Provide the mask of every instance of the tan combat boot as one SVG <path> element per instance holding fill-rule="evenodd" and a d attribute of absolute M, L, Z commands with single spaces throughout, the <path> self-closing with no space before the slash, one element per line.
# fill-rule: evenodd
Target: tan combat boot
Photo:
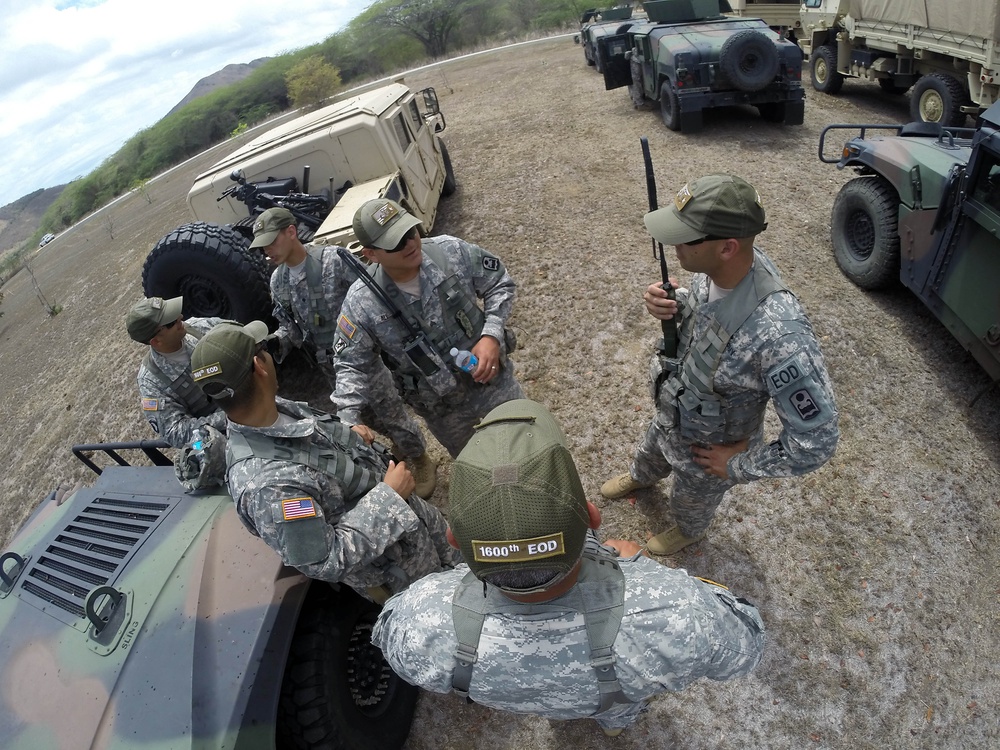
<path fill-rule="evenodd" d="M 436 472 L 437 464 L 426 452 L 406 462 L 415 480 L 415 491 L 417 495 L 426 500 L 432 496 L 436 486 Z"/>
<path fill-rule="evenodd" d="M 652 484 L 643 484 L 638 482 L 632 478 L 628 471 L 623 474 L 613 478 L 604 483 L 600 489 L 601 495 L 608 499 L 619 499 L 638 489 L 649 488 Z"/>
<path fill-rule="evenodd" d="M 706 536 L 706 531 L 694 537 L 688 537 L 682 534 L 679 527 L 675 526 L 657 535 L 648 540 L 646 547 L 650 553 L 658 555 L 668 555 L 673 554 L 684 548 L 701 540 Z"/>

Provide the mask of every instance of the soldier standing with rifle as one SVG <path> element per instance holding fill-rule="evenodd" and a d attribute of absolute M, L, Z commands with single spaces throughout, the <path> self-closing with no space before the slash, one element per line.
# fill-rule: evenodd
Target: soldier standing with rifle
<path fill-rule="evenodd" d="M 800 475 L 817 469 L 833 455 L 838 439 L 838 414 L 832 388 L 817 341 L 805 313 L 794 294 L 785 287 L 773 263 L 754 244 L 755 236 L 768 226 L 758 192 L 742 178 L 729 175 L 707 175 L 683 186 L 670 206 L 649 211 L 643 221 L 656 242 L 674 245 L 680 266 L 693 273 L 689 292 L 678 289 L 675 300 L 669 280 L 651 284 L 643 294 L 647 311 L 662 322 L 679 320 L 676 357 L 670 357 L 665 344 L 655 353 L 651 372 L 657 413 L 637 451 L 628 472 L 607 481 L 600 490 L 604 497 L 615 500 L 673 474 L 670 508 L 677 525 L 649 539 L 646 549 L 655 554 L 672 554 L 703 538 L 719 504 L 730 487 L 763 478 Z M 783 426 L 779 437 L 770 443 L 764 442 L 763 425 L 767 401 L 771 401 Z"/>

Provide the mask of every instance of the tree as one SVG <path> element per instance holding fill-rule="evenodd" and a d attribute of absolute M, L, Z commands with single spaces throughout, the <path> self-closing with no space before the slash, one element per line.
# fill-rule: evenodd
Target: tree
<path fill-rule="evenodd" d="M 479 6 L 484 4 L 485 0 L 379 0 L 368 9 L 371 14 L 368 18 L 373 24 L 387 28 L 395 28 L 415 38 L 422 43 L 428 56 L 436 59 L 445 55 L 453 35 L 466 13 Z"/>
<path fill-rule="evenodd" d="M 302 107 L 318 103 L 334 93 L 342 85 L 339 70 L 328 63 L 320 55 L 313 55 L 305 58 L 290 69 L 285 78 L 289 97 L 294 106 Z"/>

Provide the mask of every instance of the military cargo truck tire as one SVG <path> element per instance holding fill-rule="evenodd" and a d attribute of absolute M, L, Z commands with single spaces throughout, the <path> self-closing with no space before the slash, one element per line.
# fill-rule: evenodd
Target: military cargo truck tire
<path fill-rule="evenodd" d="M 962 84 L 953 76 L 940 73 L 933 73 L 921 77 L 913 87 L 911 98 L 911 116 L 914 121 L 936 122 L 945 127 L 956 127 L 964 125 L 967 116 L 960 109 L 967 97 Z"/>
<path fill-rule="evenodd" d="M 142 283 L 144 295 L 168 298 L 182 295 L 184 299 L 183 313 L 187 317 L 219 317 L 246 322 L 257 319 L 268 320 L 272 309 L 269 287 L 269 269 L 262 254 L 248 252 L 249 240 L 231 227 L 201 222 L 182 225 L 162 238 L 148 255 L 143 266 Z"/>
<path fill-rule="evenodd" d="M 778 71 L 779 61 L 779 54 L 774 42 L 763 34 L 753 29 L 746 29 L 728 37 L 722 45 L 720 52 L 720 68 L 726 77 L 737 89 L 750 92 L 762 90 L 772 82 Z"/>
<path fill-rule="evenodd" d="M 900 277 L 900 242 L 898 227 L 899 196 L 891 184 L 881 176 L 863 176 L 846 183 L 838 194 L 833 205 L 831 235 L 835 258 L 844 275 L 863 289 L 873 290 L 885 288 Z"/>
<path fill-rule="evenodd" d="M 335 592 L 317 581 L 310 591 L 310 598 L 303 607 L 289 655 L 281 690 L 277 730 L 277 747 L 316 750 L 395 750 L 403 745 L 408 735 L 419 689 L 408 684 L 392 672 L 378 648 L 371 643 L 371 630 L 380 609 L 347 589 Z"/>
<path fill-rule="evenodd" d="M 441 194 L 446 197 L 454 194 L 457 188 L 457 182 L 448 150 L 444 142 L 439 139 L 439 143 L 443 162 L 445 170 L 445 179 L 442 187 Z"/>
<path fill-rule="evenodd" d="M 844 83 L 844 76 L 837 71 L 836 52 L 830 45 L 822 45 L 812 53 L 811 62 L 811 76 L 813 88 L 818 91 L 832 95 L 839 93 Z"/>
<path fill-rule="evenodd" d="M 676 92 L 673 86 L 669 80 L 665 80 L 661 85 L 660 96 L 660 100 L 661 114 L 665 124 L 670 130 L 677 131 L 681 130 L 681 116 L 679 100 Z"/>

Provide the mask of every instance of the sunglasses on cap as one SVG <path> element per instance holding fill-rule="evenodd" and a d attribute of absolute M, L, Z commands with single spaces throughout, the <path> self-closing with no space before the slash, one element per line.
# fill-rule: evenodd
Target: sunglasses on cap
<path fill-rule="evenodd" d="M 383 251 L 391 254 L 403 251 L 410 239 L 418 235 L 417 227 L 414 226 L 403 236 L 399 242 L 393 249 Z"/>

